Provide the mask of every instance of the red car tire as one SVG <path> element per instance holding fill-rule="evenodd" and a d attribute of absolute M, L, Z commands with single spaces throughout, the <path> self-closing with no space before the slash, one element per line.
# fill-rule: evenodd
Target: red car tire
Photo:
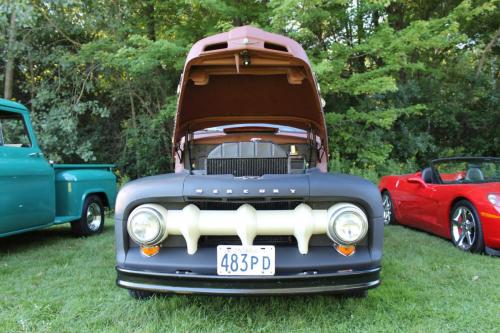
<path fill-rule="evenodd" d="M 388 225 L 392 225 L 397 223 L 397 222 L 395 218 L 393 201 L 391 196 L 387 190 L 382 191 L 382 201 L 384 209 L 384 224 Z"/>
<path fill-rule="evenodd" d="M 480 253 L 484 251 L 484 240 L 482 228 L 479 216 L 475 207 L 469 200 L 460 200 L 453 205 L 450 214 L 450 233 L 453 244 L 458 248 L 464 251 L 469 251 L 475 253 Z"/>

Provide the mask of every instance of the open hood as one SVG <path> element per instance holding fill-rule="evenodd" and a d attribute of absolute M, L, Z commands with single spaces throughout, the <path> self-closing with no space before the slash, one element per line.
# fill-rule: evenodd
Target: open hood
<path fill-rule="evenodd" d="M 320 95 L 305 52 L 298 43 L 286 37 L 248 26 L 244 26 L 203 39 L 194 44 L 188 55 L 179 87 L 179 98 L 173 139 L 174 147 L 179 145 L 182 137 L 189 133 L 205 128 L 231 124 L 256 123 L 266 123 L 284 125 L 309 130 L 319 137 L 325 150 L 327 146 L 327 137 Z"/>

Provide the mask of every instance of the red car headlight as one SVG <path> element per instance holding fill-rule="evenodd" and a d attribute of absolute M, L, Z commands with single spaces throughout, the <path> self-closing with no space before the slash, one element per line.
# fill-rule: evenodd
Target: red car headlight
<path fill-rule="evenodd" d="M 487 197 L 489 202 L 493 205 L 499 207 L 500 207 L 500 194 L 489 194 Z"/>

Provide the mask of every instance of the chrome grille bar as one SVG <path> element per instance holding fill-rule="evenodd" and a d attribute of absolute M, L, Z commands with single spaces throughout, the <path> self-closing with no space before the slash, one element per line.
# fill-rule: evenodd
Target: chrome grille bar
<path fill-rule="evenodd" d="M 261 176 L 265 174 L 288 174 L 288 158 L 272 158 L 213 158 L 207 159 L 207 174 L 211 175 L 218 174 L 231 174 L 237 177 L 248 176 Z"/>

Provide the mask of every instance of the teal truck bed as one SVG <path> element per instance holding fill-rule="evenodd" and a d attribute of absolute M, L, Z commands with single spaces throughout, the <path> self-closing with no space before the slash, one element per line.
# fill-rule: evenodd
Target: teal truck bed
<path fill-rule="evenodd" d="M 38 145 L 30 120 L 28 110 L 20 104 L 0 99 L 0 237 L 6 236 L 36 229 L 44 228 L 57 224 L 70 222 L 73 231 L 79 235 L 89 235 L 101 232 L 104 224 L 104 207 L 114 207 L 116 195 L 116 178 L 112 171 L 113 165 L 109 164 L 54 164 L 46 160 Z"/>

